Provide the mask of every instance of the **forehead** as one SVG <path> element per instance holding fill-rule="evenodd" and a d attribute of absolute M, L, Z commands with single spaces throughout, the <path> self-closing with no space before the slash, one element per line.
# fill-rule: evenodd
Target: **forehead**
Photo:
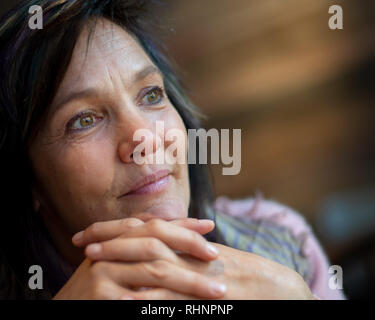
<path fill-rule="evenodd" d="M 114 77 L 119 76 L 124 86 L 131 86 L 130 82 L 134 75 L 141 70 L 153 64 L 148 56 L 139 43 L 135 40 L 131 34 L 119 26 L 105 19 L 98 20 L 89 39 L 89 27 L 85 27 L 78 38 L 73 52 L 71 60 L 63 80 L 56 95 L 55 100 L 58 100 L 73 91 L 83 90 L 88 87 L 102 86 L 104 82 Z"/>

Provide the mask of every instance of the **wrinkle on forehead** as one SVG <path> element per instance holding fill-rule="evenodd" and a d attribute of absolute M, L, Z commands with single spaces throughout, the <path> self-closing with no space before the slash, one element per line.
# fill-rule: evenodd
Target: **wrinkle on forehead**
<path fill-rule="evenodd" d="M 90 33 L 89 25 L 86 25 L 82 31 L 77 41 L 76 47 L 73 53 L 73 59 L 77 59 L 80 64 L 86 61 L 88 56 L 97 56 L 99 55 L 103 58 L 114 56 L 120 51 L 124 54 L 130 54 L 134 51 L 135 45 L 129 45 L 129 43 L 139 43 L 136 38 L 132 36 L 129 32 L 118 25 L 104 18 L 97 21 Z"/>
<path fill-rule="evenodd" d="M 107 79 L 113 79 L 115 73 L 122 82 L 124 87 L 127 87 L 130 75 L 145 67 L 146 64 L 153 64 L 149 57 L 137 40 L 132 34 L 118 25 L 106 19 L 98 19 L 91 30 L 92 24 L 88 23 L 83 29 L 77 40 L 70 63 L 55 100 L 60 100 L 62 95 L 69 93 L 73 88 L 77 90 L 103 81 L 103 77 L 98 76 L 98 72 L 103 72 Z M 111 81 L 106 81 L 106 85 L 112 85 Z"/>

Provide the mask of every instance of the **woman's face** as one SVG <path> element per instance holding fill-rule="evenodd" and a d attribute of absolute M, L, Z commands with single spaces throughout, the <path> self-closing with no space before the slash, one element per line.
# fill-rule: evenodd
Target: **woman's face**
<path fill-rule="evenodd" d="M 164 92 L 162 76 L 139 44 L 129 33 L 107 20 L 100 20 L 97 25 L 87 48 L 88 30 L 84 29 L 78 40 L 69 66 L 49 111 L 48 118 L 28 151 L 36 179 L 33 191 L 34 201 L 40 205 L 39 211 L 56 243 L 63 252 L 70 243 L 71 236 L 94 222 L 130 217 L 136 217 L 145 221 L 153 217 L 169 220 L 187 217 L 190 196 L 187 164 L 151 164 L 137 165 L 134 160 L 134 149 L 142 142 L 133 140 L 134 133 L 140 129 L 148 129 L 151 133 L 143 142 L 150 143 L 153 155 L 166 149 L 173 142 L 165 140 L 165 133 L 170 129 L 180 129 L 186 139 L 186 129 L 178 113 Z M 155 131 L 156 121 L 163 121 L 164 131 Z M 178 148 L 186 148 L 184 143 Z M 142 155 L 148 157 L 151 153 Z"/>

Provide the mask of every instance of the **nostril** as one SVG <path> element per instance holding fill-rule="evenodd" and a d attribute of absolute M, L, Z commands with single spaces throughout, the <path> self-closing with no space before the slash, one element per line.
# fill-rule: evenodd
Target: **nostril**
<path fill-rule="evenodd" d="M 146 152 L 144 148 L 143 150 L 140 154 L 140 156 L 145 157 L 146 156 Z M 130 159 L 132 159 L 133 160 L 135 156 L 135 153 L 134 152 L 130 154 Z"/>

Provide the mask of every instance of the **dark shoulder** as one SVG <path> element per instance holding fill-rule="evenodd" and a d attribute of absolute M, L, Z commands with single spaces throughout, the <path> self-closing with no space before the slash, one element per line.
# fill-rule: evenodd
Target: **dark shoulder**
<path fill-rule="evenodd" d="M 15 274 L 8 264 L 3 254 L 0 253 L 0 300 L 8 300 L 23 299 L 24 297 L 22 292 L 20 283 L 19 283 Z"/>

